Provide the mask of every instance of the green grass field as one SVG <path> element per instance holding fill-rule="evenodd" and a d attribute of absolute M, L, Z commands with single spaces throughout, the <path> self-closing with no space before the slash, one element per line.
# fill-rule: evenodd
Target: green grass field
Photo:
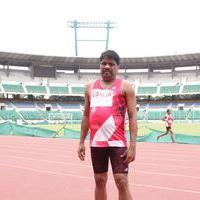
<path fill-rule="evenodd" d="M 200 136 L 200 123 L 190 123 L 192 124 L 186 123 L 179 123 L 175 122 L 173 125 L 173 130 L 175 134 L 182 134 L 196 136 Z M 164 124 L 159 122 L 157 123 L 146 123 L 138 121 L 138 135 L 140 136 L 148 134 L 151 130 L 149 129 L 154 129 L 156 130 L 165 132 L 165 128 Z M 31 125 L 37 127 L 58 131 L 60 130 L 59 135 L 63 135 L 64 134 L 64 130 L 63 127 L 65 126 L 66 128 L 71 129 L 76 131 L 80 131 L 80 124 L 66 124 L 68 125 L 60 124 L 56 124 L 54 125 Z"/>
<path fill-rule="evenodd" d="M 182 134 L 196 136 L 200 136 L 200 124 L 198 123 L 188 124 L 190 123 L 174 123 L 172 127 L 172 131 L 173 130 L 175 134 Z M 149 123 L 143 124 L 145 123 L 139 123 L 139 130 L 138 134 L 141 135 L 143 135 L 148 134 L 149 130 L 149 129 L 153 129 L 165 132 L 165 127 L 163 123 Z"/>

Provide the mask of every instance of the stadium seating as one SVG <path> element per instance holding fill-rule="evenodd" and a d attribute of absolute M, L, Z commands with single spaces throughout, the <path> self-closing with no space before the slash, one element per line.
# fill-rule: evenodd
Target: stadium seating
<path fill-rule="evenodd" d="M 69 88 L 68 87 L 56 86 L 50 86 L 49 89 L 50 93 L 53 94 L 69 94 Z"/>
<path fill-rule="evenodd" d="M 137 94 L 156 94 L 157 92 L 157 87 L 153 86 L 150 87 L 149 85 L 149 87 L 145 86 L 140 86 L 139 85 Z"/>
<path fill-rule="evenodd" d="M 180 86 L 160 86 L 160 94 L 178 94 L 180 90 Z"/>
<path fill-rule="evenodd" d="M 14 121 L 22 118 L 20 116 L 19 113 L 14 110 L 0 110 L 0 117 L 5 120 L 12 120 Z"/>
<path fill-rule="evenodd" d="M 194 110 L 192 111 L 191 111 L 188 117 L 188 119 L 193 120 L 200 120 L 200 110 Z"/>
<path fill-rule="evenodd" d="M 82 118 L 82 112 L 80 111 L 65 111 L 62 113 L 68 114 L 72 116 L 72 120 L 81 120 Z"/>
<path fill-rule="evenodd" d="M 35 111 L 25 110 L 21 110 L 19 113 L 21 114 L 24 120 L 39 120 L 44 119 L 40 113 L 41 112 Z"/>
<path fill-rule="evenodd" d="M 2 84 L 3 87 L 5 92 L 9 92 L 20 93 L 24 93 L 24 90 L 22 85 L 20 84 L 4 84 L 6 83 Z"/>
<path fill-rule="evenodd" d="M 186 93 L 197 93 L 195 92 L 200 93 L 200 84 L 198 85 L 199 84 L 195 85 L 197 84 L 193 85 L 184 85 L 183 87 L 183 91 L 181 92 Z"/>
<path fill-rule="evenodd" d="M 31 94 L 32 93 L 47 93 L 46 87 L 44 86 L 29 85 L 26 85 L 27 92 Z"/>
<path fill-rule="evenodd" d="M 145 111 L 138 111 L 137 114 L 137 119 L 140 120 L 144 120 L 145 118 Z"/>
<path fill-rule="evenodd" d="M 175 120 L 185 120 L 187 116 L 188 112 L 189 111 L 183 110 L 176 110 L 174 111 L 173 112 L 173 116 Z"/>
<path fill-rule="evenodd" d="M 72 94 L 84 94 L 85 88 L 80 86 L 71 86 L 71 90 Z"/>
<path fill-rule="evenodd" d="M 35 106 L 33 102 L 12 102 L 13 105 L 17 108 L 22 108 L 31 109 L 35 109 Z"/>
<path fill-rule="evenodd" d="M 150 120 L 161 120 L 161 118 L 165 115 L 166 111 L 157 111 L 149 110 L 147 113 L 147 119 Z"/>

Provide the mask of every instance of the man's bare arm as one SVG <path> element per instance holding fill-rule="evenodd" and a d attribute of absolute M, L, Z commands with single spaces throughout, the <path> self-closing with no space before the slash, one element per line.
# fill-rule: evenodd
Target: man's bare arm
<path fill-rule="evenodd" d="M 129 122 L 130 141 L 130 142 L 128 150 L 127 155 L 125 162 L 129 163 L 135 159 L 136 149 L 136 141 L 138 132 L 137 119 L 136 103 L 136 99 L 135 92 L 131 84 L 127 82 L 124 82 L 124 89 L 127 105 L 127 110 Z"/>
<path fill-rule="evenodd" d="M 90 106 L 89 93 L 89 89 L 90 85 L 86 86 L 85 95 L 85 105 L 84 109 L 83 116 L 81 124 L 80 143 L 79 141 L 78 155 L 81 160 L 84 160 L 85 156 L 85 147 L 84 143 L 89 130 L 89 112 Z"/>

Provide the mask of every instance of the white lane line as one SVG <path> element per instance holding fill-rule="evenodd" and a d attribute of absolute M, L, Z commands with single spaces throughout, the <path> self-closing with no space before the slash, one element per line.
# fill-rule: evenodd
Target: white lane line
<path fill-rule="evenodd" d="M 180 168 L 184 168 L 189 169 L 187 168 L 192 169 L 200 169 L 200 167 L 198 166 L 186 166 L 178 165 L 174 165 L 160 164 L 154 163 L 148 162 L 150 163 L 144 162 L 135 162 L 135 165 L 142 165 L 155 166 L 166 167 L 170 167 L 174 168 L 175 167 Z"/>
<path fill-rule="evenodd" d="M 69 154 L 63 155 L 58 154 L 60 153 L 55 154 L 49 153 L 50 154 L 43 152 L 36 152 L 35 151 L 39 151 L 37 150 L 33 151 L 35 152 L 28 151 L 15 150 L 7 149 L 5 150 L 4 148 L 4 151 L 8 152 L 19 153 L 29 154 L 38 155 L 53 156 L 63 158 L 67 157 L 72 158 L 77 158 L 78 156 L 77 157 L 68 155 Z"/>
<path fill-rule="evenodd" d="M 91 165 L 87 165 L 78 163 L 66 162 L 50 160 L 45 159 L 41 159 L 29 158 L 21 156 L 6 155 L 2 155 L 1 153 L 0 158 L 1 156 L 6 157 L 15 158 L 19 159 L 35 161 L 52 163 L 66 165 L 75 166 L 79 167 L 79 166 L 88 168 L 92 169 L 92 166 Z M 159 175 L 166 176 L 170 176 L 181 177 L 195 179 L 200 179 L 200 177 L 196 176 L 187 175 L 171 173 L 152 172 L 147 172 L 143 170 L 137 170 L 133 169 L 133 172 L 138 172 L 138 173 Z"/>
<path fill-rule="evenodd" d="M 22 169 L 30 171 L 33 171 L 39 173 L 44 173 L 56 175 L 65 176 L 76 178 L 86 179 L 87 180 L 94 181 L 92 177 L 84 176 L 77 175 L 68 173 L 62 173 L 46 170 L 41 170 L 28 167 L 19 166 L 15 165 L 5 164 L 0 164 L 0 166 L 15 168 Z M 161 186 L 153 185 L 142 184 L 138 183 L 134 183 L 130 182 L 129 184 L 133 186 L 146 187 L 155 189 L 159 189 L 171 191 L 182 192 L 188 193 L 199 194 L 200 196 L 200 191 L 192 190 L 181 189 L 177 188 Z M 113 184 L 115 182 L 113 181 L 107 181 Z"/>
<path fill-rule="evenodd" d="M 57 153 L 55 152 L 66 152 L 73 153 L 77 151 L 73 150 L 75 151 L 64 149 L 63 147 L 62 151 L 60 148 L 59 150 L 54 148 L 55 147 L 49 147 L 49 146 L 45 148 L 45 146 L 42 147 L 44 148 L 36 148 L 38 147 L 33 148 L 29 146 L 24 147 L 22 146 L 17 146 L 19 147 L 7 145 L 0 145 L 0 147 L 4 147 L 2 148 L 0 148 L 1 151 L 1 149 L 5 150 L 5 148 L 9 149 L 10 150 L 40 150 L 42 152 L 51 152 L 49 153 L 53 152 Z"/>
<path fill-rule="evenodd" d="M 139 184 L 137 183 L 129 183 L 129 184 L 134 186 L 135 184 L 135 186 L 146 187 L 156 189 L 158 189 L 170 191 L 183 192 L 188 193 L 199 194 L 200 196 L 200 191 L 189 190 L 185 189 L 179 189 L 171 187 L 158 186 L 154 185 Z"/>
<path fill-rule="evenodd" d="M 158 153 L 160 152 L 156 153 L 149 153 L 148 151 L 148 153 L 144 151 L 145 152 L 141 152 L 141 154 L 137 153 L 142 156 L 142 155 L 149 156 L 156 156 L 154 157 L 158 156 L 162 156 L 163 157 L 168 156 L 172 156 L 177 158 L 178 157 L 187 157 L 185 158 L 189 157 L 188 158 L 198 159 L 199 158 L 198 154 L 197 156 L 193 155 L 185 155 L 184 153 L 182 154 L 166 153 Z"/>
<path fill-rule="evenodd" d="M 183 159 L 167 158 L 159 158 L 155 156 L 153 158 L 151 155 L 147 156 L 144 156 L 140 154 L 137 156 L 139 161 L 142 157 L 143 160 L 159 160 L 176 161 L 180 161 L 194 163 L 200 163 L 200 160 L 199 159 L 193 160 Z M 16 149 L 17 148 L 9 148 L 14 146 L 4 145 L 0 145 L 0 146 L 5 148 L 5 147 L 10 149 L 7 150 L 11 151 L 22 150 L 31 150 L 28 148 L 21 147 L 21 146 Z M 44 149 L 40 150 L 40 153 L 48 153 L 48 151 L 51 155 L 55 155 L 53 154 L 52 153 L 52 152 L 55 153 L 57 152 L 53 149 L 51 149 L 47 148 L 49 149 Z M 59 151 L 58 153 L 64 153 L 62 152 L 72 153 L 72 154 L 77 152 L 75 151 L 65 149 L 64 151 Z M 25 151 L 28 152 L 32 152 L 30 151 Z M 5 150 L 4 148 L 3 150 Z M 34 151 L 33 153 L 35 153 Z M 55 154 L 57 155 L 59 154 Z M 144 155 L 146 155 L 145 153 Z"/>
<path fill-rule="evenodd" d="M 167 176 L 171 176 L 180 177 L 189 178 L 196 179 L 200 180 L 200 177 L 196 176 L 186 175 L 171 173 L 167 173 L 153 172 L 148 172 L 141 170 L 134 170 L 133 168 L 133 172 L 136 172 L 144 174 L 158 175 Z"/>
<path fill-rule="evenodd" d="M 148 162 L 147 164 L 147 162 L 143 162 L 137 161 L 137 158 L 136 161 L 134 163 L 137 165 L 147 165 L 156 166 L 167 167 L 171 167 L 175 168 L 173 167 L 183 168 L 198 169 L 199 169 L 199 166 L 192 166 L 174 165 L 160 164 Z M 7 151 L 15 153 L 19 153 L 30 154 L 38 155 L 53 156 L 63 158 L 72 158 L 77 159 L 77 157 L 75 156 L 71 156 L 67 154 L 65 155 L 51 154 L 47 154 L 39 152 L 33 152 L 23 151 L 9 150 L 5 150 Z"/>
<path fill-rule="evenodd" d="M 159 160 L 174 161 L 179 161 L 183 162 L 181 161 L 186 162 L 195 163 L 199 163 L 200 166 L 200 160 L 194 160 L 182 159 L 168 158 L 161 158 L 148 156 L 144 156 L 138 155 L 137 158 L 137 160 L 141 160 L 139 159 L 144 160 Z"/>
<path fill-rule="evenodd" d="M 6 155 L 0 154 L 0 157 L 5 157 L 14 158 L 26 160 L 41 162 L 45 162 L 59 164 L 67 165 L 78 166 L 90 168 L 92 168 L 92 166 L 90 165 L 85 165 L 84 163 L 84 165 L 79 163 L 65 162 L 61 161 L 57 161 L 45 159 L 28 158 L 26 157 L 20 156 Z"/>
<path fill-rule="evenodd" d="M 199 159 L 193 160 L 182 159 L 168 158 L 161 158 L 148 156 L 144 156 L 138 155 L 138 157 L 137 161 L 140 162 L 140 160 L 159 160 L 174 161 L 178 161 L 194 163 L 199 163 L 200 165 L 200 161 Z M 52 154 L 52 152 L 55 153 L 57 153 L 53 150 L 55 149 L 50 149 L 50 151 L 45 149 L 45 151 L 41 150 L 39 154 L 43 154 L 48 153 L 53 156 L 57 156 L 62 157 L 62 156 L 58 154 L 61 153 L 63 154 L 64 152 L 71 153 L 77 153 L 74 151 L 70 151 L 66 150 L 61 152 L 61 151 L 56 154 Z M 26 149 L 28 150 L 30 149 L 26 148 L 21 147 L 23 148 L 20 147 L 21 150 L 11 149 L 6 150 L 9 151 L 21 153 L 25 152 L 25 151 L 21 151 L 22 150 L 26 150 Z M 36 152 L 28 151 L 26 151 L 26 152 L 27 153 L 31 153 L 36 154 Z M 74 156 L 70 156 L 66 154 L 66 157 L 73 157 L 77 158 Z M 3 145 L 4 147 L 8 147 L 7 145 Z M 0 150 L 1 152 L 1 148 Z M 4 148 L 3 150 L 5 150 Z"/>
<path fill-rule="evenodd" d="M 189 154 L 185 154 L 185 152 L 182 152 L 183 154 L 184 155 L 180 154 L 170 153 L 171 151 L 168 151 L 169 153 L 163 152 L 158 151 L 148 150 L 148 152 L 146 151 L 142 151 L 137 153 L 138 157 L 144 157 L 161 159 L 166 160 L 170 160 L 187 161 L 196 162 L 200 162 L 198 158 L 199 158 L 198 154 L 194 155 L 194 153 Z M 44 144 L 39 147 L 43 147 L 43 148 L 39 150 L 42 152 L 57 152 L 55 151 L 62 152 L 74 153 L 77 151 L 75 150 L 70 150 L 66 148 L 59 148 L 59 149 L 54 147 L 48 146 L 48 148 L 44 148 Z M 11 148 L 8 150 L 19 150 L 17 149 L 26 150 L 30 150 L 29 145 L 25 144 L 27 145 L 25 147 L 19 146 L 15 147 L 17 146 L 10 145 L 0 144 L 0 147 L 6 148 Z M 176 157 L 176 159 L 174 158 L 168 158 L 164 159 L 157 156 L 166 156 L 164 155 Z M 196 160 L 180 159 L 178 158 L 181 157 L 187 157 L 195 159 L 196 157 Z M 38 149 L 38 147 L 34 147 L 37 149 Z M 68 146 L 67 144 L 66 147 Z M 1 148 L 0 149 L 1 151 Z"/>
<path fill-rule="evenodd" d="M 192 150 L 192 152 L 190 148 L 185 148 L 185 150 L 175 149 L 170 149 L 172 150 L 168 149 L 148 149 L 148 152 L 155 152 L 166 153 L 181 154 L 185 153 L 183 154 L 187 153 L 190 154 L 190 153 L 194 154 L 194 153 L 198 155 L 198 153 L 200 153 L 200 148 L 199 149 Z M 142 149 L 138 149 L 141 151 L 142 153 Z M 191 152 L 186 152 L 189 151 Z M 198 152 L 197 150 L 198 150 L 199 150 Z"/>

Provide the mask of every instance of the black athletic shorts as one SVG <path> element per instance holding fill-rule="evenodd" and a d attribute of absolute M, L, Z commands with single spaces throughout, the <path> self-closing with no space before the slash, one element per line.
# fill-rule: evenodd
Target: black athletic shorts
<path fill-rule="evenodd" d="M 128 164 L 124 164 L 123 161 L 124 160 L 120 157 L 127 149 L 127 147 L 91 147 L 91 156 L 93 167 L 94 173 L 103 173 L 108 172 L 108 168 L 109 158 L 111 163 L 113 173 L 128 173 Z"/>
<path fill-rule="evenodd" d="M 171 130 L 171 126 L 167 126 L 169 127 L 166 127 L 166 131 L 167 131 Z"/>

